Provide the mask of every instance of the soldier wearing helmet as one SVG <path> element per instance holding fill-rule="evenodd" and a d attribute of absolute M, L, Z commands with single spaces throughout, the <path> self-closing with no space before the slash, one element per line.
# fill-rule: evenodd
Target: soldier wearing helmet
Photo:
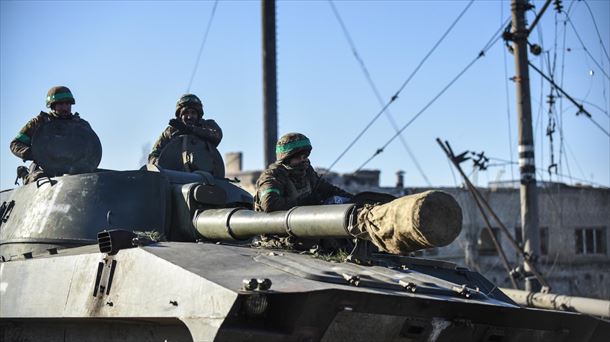
<path fill-rule="evenodd" d="M 79 121 L 89 126 L 89 124 L 76 113 L 72 113 L 71 108 L 75 103 L 74 96 L 68 87 L 62 86 L 56 86 L 49 89 L 46 99 L 46 107 L 50 109 L 48 113 L 43 111 L 25 124 L 18 134 L 11 142 L 10 147 L 12 153 L 24 161 L 33 160 L 29 170 L 29 174 L 24 179 L 24 184 L 28 183 L 44 176 L 44 172 L 36 162 L 32 153 L 32 139 L 38 128 L 44 123 L 56 120 L 74 120 Z"/>
<path fill-rule="evenodd" d="M 201 100 L 195 94 L 186 94 L 181 96 L 176 105 L 175 117 L 169 121 L 169 125 L 162 133 L 154 145 L 152 151 L 148 157 L 149 163 L 153 164 L 157 164 L 161 152 L 174 136 L 192 134 L 217 147 L 222 139 L 222 131 L 218 124 L 213 120 L 209 119 L 207 120 L 203 119 L 204 112 Z"/>
<path fill-rule="evenodd" d="M 255 210 L 269 212 L 289 209 L 295 206 L 321 204 L 325 200 L 331 197 L 336 196 L 351 198 L 352 195 L 334 186 L 320 177 L 311 166 L 308 158 L 312 149 L 311 143 L 305 135 L 298 133 L 288 133 L 280 138 L 276 145 L 276 162 L 270 165 L 261 175 L 256 183 Z"/>

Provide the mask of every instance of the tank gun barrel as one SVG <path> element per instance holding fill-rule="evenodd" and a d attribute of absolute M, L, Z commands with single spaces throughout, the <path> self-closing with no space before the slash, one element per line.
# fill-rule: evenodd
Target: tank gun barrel
<path fill-rule="evenodd" d="M 295 207 L 287 211 L 280 211 L 269 213 L 257 212 L 243 208 L 211 209 L 200 211 L 195 215 L 194 225 L 199 234 L 208 239 L 233 240 L 242 240 L 262 234 L 268 234 L 282 236 L 293 236 L 301 238 L 331 238 L 352 237 L 348 230 L 350 217 L 355 212 L 356 206 L 352 204 L 345 204 L 341 205 L 327 205 Z"/>
<path fill-rule="evenodd" d="M 396 254 L 404 254 L 420 249 L 444 246 L 450 243 L 459 235 L 462 225 L 462 214 L 458 202 L 450 195 L 441 191 L 429 191 L 402 197 L 385 204 L 369 204 L 362 206 L 351 204 L 295 207 L 289 210 L 269 213 L 257 212 L 242 208 L 212 209 L 196 211 L 193 220 L 193 224 L 198 234 L 204 238 L 216 240 L 243 240 L 257 235 L 266 234 L 281 236 L 294 236 L 298 238 L 357 238 L 370 240 L 381 250 Z"/>

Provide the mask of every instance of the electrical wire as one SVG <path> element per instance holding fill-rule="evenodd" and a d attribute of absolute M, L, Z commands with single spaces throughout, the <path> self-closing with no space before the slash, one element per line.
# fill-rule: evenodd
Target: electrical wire
<path fill-rule="evenodd" d="M 580 178 L 574 177 L 570 175 L 565 175 L 558 173 L 555 175 L 559 176 L 564 177 L 570 180 L 588 184 L 596 186 L 602 188 L 607 188 L 609 187 L 599 183 L 590 180 L 584 179 L 584 175 Z M 490 159 L 488 160 L 499 161 L 505 164 L 511 164 L 518 165 L 518 163 L 516 162 L 510 161 L 505 159 L 493 157 L 487 157 Z M 547 171 L 541 168 L 536 168 L 537 171 L 543 174 Z M 582 174 L 582 170 L 579 165 L 576 166 L 578 166 L 581 173 Z"/>
<path fill-rule="evenodd" d="M 585 45 L 577 31 L 572 21 L 568 15 L 566 14 L 567 22 L 570 24 L 577 38 L 581 44 L 582 47 L 587 54 L 590 58 L 604 75 L 610 80 L 610 76 L 608 74 L 592 55 Z"/>
<path fill-rule="evenodd" d="M 579 108 L 579 112 L 576 114 L 584 113 L 586 117 L 590 119 L 597 127 L 609 137 L 610 137 L 610 133 L 606 130 L 598 123 L 593 119 L 591 114 L 586 110 L 584 108 L 581 104 L 579 104 L 568 94 L 562 89 L 555 84 L 552 80 L 529 61 L 528 62 L 529 66 L 533 68 L 537 72 L 549 82 L 555 86 L 558 90 L 570 100 Z"/>
<path fill-rule="evenodd" d="M 583 2 L 586 6 L 591 17 L 599 39 L 600 44 L 602 48 L 602 50 L 605 54 L 609 62 L 610 62 L 610 57 L 606 48 L 603 42 L 601 35 L 599 31 L 598 26 L 593 13 L 587 1 L 583 0 Z"/>
<path fill-rule="evenodd" d="M 607 110 L 598 105 L 586 100 L 574 97 L 574 99 L 581 102 L 585 104 L 587 104 L 597 109 L 606 116 L 610 118 L 610 115 Z"/>
<path fill-rule="evenodd" d="M 215 0 L 212 9 L 207 25 L 201 44 L 198 53 L 197 59 L 191 74 L 190 79 L 185 93 L 189 93 L 195 76 L 199 65 L 202 54 L 211 26 L 213 19 L 215 15 L 218 3 L 218 0 Z"/>
<path fill-rule="evenodd" d="M 472 4 L 474 0 L 471 0 L 464 9 L 453 22 L 422 60 L 409 76 L 403 83 L 395 94 L 391 98 L 356 137 L 340 154 L 327 169 L 329 173 L 336 164 L 353 146 L 362 136 L 385 111 L 398 97 L 400 93 L 406 86 L 431 55 L 441 43 L 448 35 L 463 16 Z"/>
<path fill-rule="evenodd" d="M 503 49 L 504 68 L 505 80 L 505 88 L 506 108 L 507 120 L 509 148 L 509 155 L 512 162 L 513 152 L 512 133 L 510 111 L 509 81 L 507 62 L 507 49 Z M 500 2 L 501 15 L 500 19 L 504 17 L 504 4 Z M 512 166 L 510 167 L 511 175 L 511 179 L 514 179 L 514 171 Z"/>
<path fill-rule="evenodd" d="M 358 62 L 363 73 L 368 83 L 382 108 L 384 103 L 384 102 L 376 85 L 371 76 L 369 71 L 360 55 L 352 38 L 337 9 L 332 0 L 328 0 L 329 3 L 334 14 L 342 29 L 344 35 L 350 47 L 355 58 Z M 400 141 L 405 149 L 422 177 L 428 186 L 432 186 L 432 185 L 411 149 L 402 135 L 400 135 Z M 388 108 L 385 112 L 387 118 L 396 132 L 398 131 L 398 126 L 395 121 L 392 114 Z"/>
<path fill-rule="evenodd" d="M 356 172 L 360 170 L 373 159 L 378 155 L 383 152 L 386 147 L 401 133 L 409 126 L 422 114 L 439 98 L 477 61 L 484 56 L 486 51 L 496 42 L 502 37 L 498 36 L 495 40 L 491 39 L 494 42 L 488 42 L 483 50 L 463 69 L 435 96 L 410 120 L 395 134 L 381 147 L 376 150 L 374 154 L 365 161 L 356 171 Z"/>

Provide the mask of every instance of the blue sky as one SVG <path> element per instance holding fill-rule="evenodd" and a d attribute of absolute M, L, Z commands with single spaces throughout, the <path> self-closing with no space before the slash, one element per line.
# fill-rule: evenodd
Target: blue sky
<path fill-rule="evenodd" d="M 72 108 L 90 122 L 104 146 L 100 168 L 127 170 L 139 168 L 144 149 L 155 141 L 173 114 L 176 100 L 186 91 L 214 1 L 4 1 L 0 1 L 0 188 L 11 188 L 17 166 L 23 163 L 9 152 L 9 144 L 20 128 L 43 109 L 47 89 L 58 84 L 70 86 L 78 103 Z M 314 146 L 311 159 L 314 166 L 328 167 L 381 108 L 357 62 L 327 1 L 279 1 L 277 5 L 278 87 L 279 135 L 296 130 L 309 136 Z M 404 130 L 403 136 L 432 185 L 456 185 L 445 156 L 435 142 L 436 136 L 450 141 L 455 151 L 472 150 L 503 160 L 517 160 L 517 120 L 515 111 L 514 84 L 506 79 L 514 75 L 514 61 L 500 39 L 445 93 Z M 203 99 L 207 118 L 216 119 L 225 133 L 219 148 L 221 152 L 244 151 L 244 169 L 263 168 L 260 1 L 219 1 L 191 90 Z M 468 3 L 464 1 L 339 1 L 335 4 L 384 100 L 389 100 Z M 610 50 L 610 2 L 606 0 L 563 1 L 571 21 L 588 51 L 584 51 L 571 26 L 550 7 L 529 41 L 540 44 L 552 59 L 557 54 L 556 78 L 562 76 L 564 89 L 574 98 L 586 100 L 585 106 L 604 129 L 610 132 L 610 61 L 600 45 Z M 407 123 L 474 58 L 509 16 L 509 1 L 475 1 L 452 31 L 388 108 L 400 128 Z M 610 138 L 565 100 L 562 113 L 554 116 L 563 130 L 563 149 L 558 132 L 554 135 L 554 161 L 561 161 L 560 172 L 574 179 L 552 177 L 571 184 L 577 179 L 608 187 L 610 183 Z M 406 170 L 405 183 L 416 186 L 428 183 L 416 167 L 398 138 L 365 167 L 382 170 L 382 185 L 393 185 L 396 170 Z M 333 169 L 339 172 L 353 172 L 395 133 L 387 118 L 383 114 Z M 542 171 L 549 166 L 551 146 L 545 132 L 549 120 L 545 100 L 550 88 L 532 70 L 531 81 L 537 164 Z M 475 179 L 483 186 L 489 181 L 518 178 L 518 168 L 500 164 L 478 174 Z M 540 172 L 537 179 L 549 180 L 547 172 Z M 470 164 L 464 164 L 467 174 L 472 171 Z M 529 56 L 539 66 L 541 58 Z M 600 36 L 587 6 L 591 8 Z M 534 1 L 539 10 L 544 1 Z M 535 14 L 529 11 L 528 17 L 531 23 Z"/>

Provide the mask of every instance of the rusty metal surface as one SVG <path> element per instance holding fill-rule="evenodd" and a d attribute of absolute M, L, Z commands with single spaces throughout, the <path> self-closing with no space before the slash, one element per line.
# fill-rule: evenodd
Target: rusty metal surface
<path fill-rule="evenodd" d="M 99 165 L 102 155 L 102 147 L 98 137 L 88 124 L 82 121 L 70 120 L 55 120 L 44 123 L 40 126 L 32 138 L 32 152 L 34 159 L 43 169 L 47 175 L 52 176 L 67 174 L 77 174 L 93 172 Z"/>

